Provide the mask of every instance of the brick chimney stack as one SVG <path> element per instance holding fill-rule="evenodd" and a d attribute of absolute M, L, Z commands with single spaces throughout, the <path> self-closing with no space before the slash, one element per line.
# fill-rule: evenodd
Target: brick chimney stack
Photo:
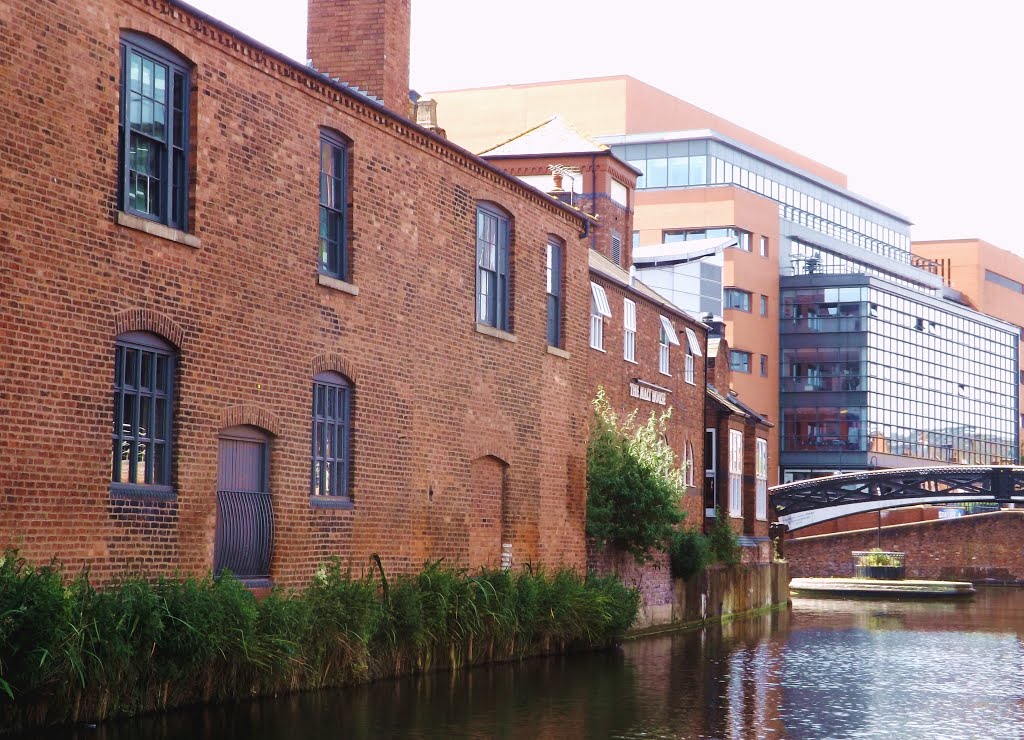
<path fill-rule="evenodd" d="M 404 116 L 410 116 L 409 84 L 411 19 L 410 0 L 308 0 L 307 55 L 316 69 L 377 97 L 390 109 Z"/>

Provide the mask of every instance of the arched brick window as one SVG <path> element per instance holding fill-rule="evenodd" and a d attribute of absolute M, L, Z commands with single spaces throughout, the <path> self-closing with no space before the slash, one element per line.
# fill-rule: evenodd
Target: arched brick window
<path fill-rule="evenodd" d="M 174 347 L 157 335 L 147 332 L 129 332 L 117 336 L 115 348 L 113 417 L 112 490 L 171 494 L 171 465 L 173 446 L 173 419 L 176 353 Z"/>
<path fill-rule="evenodd" d="M 313 392 L 312 427 L 311 502 L 315 505 L 337 506 L 350 504 L 351 499 L 349 491 L 351 458 L 351 424 L 353 387 L 348 378 L 336 372 L 326 371 L 314 376 Z"/>

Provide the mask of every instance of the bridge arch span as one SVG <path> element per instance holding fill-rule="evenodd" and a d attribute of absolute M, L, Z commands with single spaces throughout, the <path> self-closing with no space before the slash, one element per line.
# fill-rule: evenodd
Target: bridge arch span
<path fill-rule="evenodd" d="M 792 531 L 853 514 L 914 505 L 973 502 L 1024 503 L 1024 466 L 974 466 L 954 465 L 865 471 L 815 478 L 777 486 L 769 489 L 770 501 L 779 521 Z"/>

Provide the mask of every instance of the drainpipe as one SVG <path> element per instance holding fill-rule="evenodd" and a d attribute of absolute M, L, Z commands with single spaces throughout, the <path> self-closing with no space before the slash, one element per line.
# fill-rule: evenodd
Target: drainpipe
<path fill-rule="evenodd" d="M 591 162 L 591 175 L 592 185 L 591 189 L 592 207 L 593 215 L 597 218 L 596 197 L 596 153 L 592 153 Z M 591 232 L 591 248 L 596 250 L 596 232 Z"/>
<path fill-rule="evenodd" d="M 703 448 L 703 444 L 708 426 L 707 380 L 708 376 L 709 354 L 706 340 L 704 351 L 704 363 L 702 397 L 703 405 L 703 411 L 702 415 L 703 427 L 699 438 Z M 702 513 L 701 520 L 701 532 L 706 534 L 708 525 L 706 510 L 706 500 L 704 496 L 704 487 L 708 484 L 705 476 L 701 491 L 700 509 Z M 719 441 L 716 423 L 715 442 L 715 455 L 717 456 Z M 715 464 L 714 485 L 717 486 L 718 470 Z M 704 459 L 704 470 L 709 469 L 708 461 Z M 716 492 L 716 504 L 717 502 L 717 490 Z M 707 341 L 707 331 L 705 337 Z"/>

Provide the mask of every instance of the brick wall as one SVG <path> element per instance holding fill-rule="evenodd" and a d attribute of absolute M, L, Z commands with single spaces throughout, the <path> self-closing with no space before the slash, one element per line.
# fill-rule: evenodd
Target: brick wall
<path fill-rule="evenodd" d="M 307 31 L 307 56 L 318 70 L 376 96 L 391 109 L 407 116 L 410 112 L 409 87 L 411 13 L 409 0 L 308 0 Z"/>
<path fill-rule="evenodd" d="M 87 565 L 100 581 L 124 570 L 198 572 L 212 567 L 219 430 L 242 422 L 271 431 L 270 479 L 276 530 L 272 575 L 278 583 L 300 583 L 327 556 L 337 555 L 358 567 L 377 551 L 389 570 L 417 568 L 427 558 L 445 557 L 468 565 L 474 520 L 473 460 L 495 458 L 503 466 L 507 532 L 516 562 L 584 563 L 585 438 L 591 392 L 587 375 L 589 276 L 580 218 L 400 119 L 388 115 L 163 0 L 92 0 L 75 4 L 9 0 L 0 9 L 0 80 L 3 188 L 0 194 L 0 517 L 0 546 L 14 545 L 36 562 L 58 556 L 72 569 Z M 132 29 L 160 40 L 192 61 L 192 245 L 117 223 L 119 29 Z M 173 479 L 176 497 L 170 502 L 110 498 L 113 341 L 126 326 L 159 333 L 178 348 Z M 309 497 L 312 377 L 323 369 L 344 373 L 353 383 L 351 510 L 311 508 Z M 323 125 L 351 139 L 351 278 L 358 296 L 318 284 L 318 140 Z M 513 341 L 475 330 L 475 202 L 496 202 L 512 214 Z M 545 351 L 545 243 L 550 233 L 566 241 L 566 359 Z"/>
<path fill-rule="evenodd" d="M 643 423 L 652 413 L 659 415 L 667 409 L 672 409 L 665 438 L 682 461 L 685 443 L 689 442 L 693 447 L 694 486 L 687 489 L 682 505 L 689 526 L 699 526 L 703 519 L 702 489 L 704 464 L 703 453 L 704 358 L 695 358 L 694 384 L 687 383 L 684 377 L 685 327 L 694 328 L 700 341 L 704 342 L 704 330 L 695 323 L 670 312 L 642 295 L 594 272 L 591 279 L 605 288 L 613 316 L 604 320 L 604 352 L 587 347 L 590 390 L 595 394 L 598 387 L 603 387 L 611 404 L 622 418 L 636 410 L 638 422 Z M 636 303 L 637 322 L 635 364 L 624 359 L 623 305 L 626 297 Z M 659 355 L 660 319 L 663 315 L 671 320 L 680 339 L 681 346 L 670 345 L 670 376 L 659 372 Z M 636 378 L 670 389 L 664 405 L 630 396 L 630 384 Z"/>
<path fill-rule="evenodd" d="M 911 523 L 884 528 L 881 537 L 882 549 L 906 552 L 906 576 L 910 578 L 967 580 L 974 581 L 1024 582 L 1024 511 L 1010 510 L 951 519 Z M 877 530 L 871 529 L 792 539 L 785 541 L 785 554 L 793 577 L 853 576 L 851 551 L 866 550 L 876 547 Z"/>

